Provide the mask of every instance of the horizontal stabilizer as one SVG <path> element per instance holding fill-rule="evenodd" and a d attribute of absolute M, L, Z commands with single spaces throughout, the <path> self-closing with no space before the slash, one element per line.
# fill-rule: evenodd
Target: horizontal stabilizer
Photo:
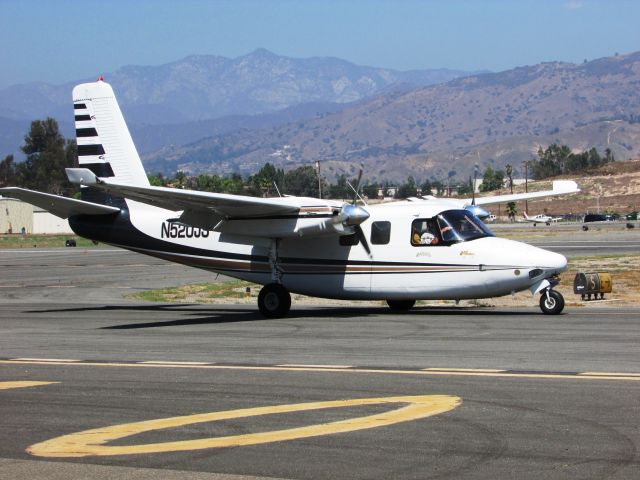
<path fill-rule="evenodd" d="M 524 200 L 536 198 L 541 198 L 549 196 L 563 195 L 567 194 L 576 193 L 580 191 L 576 182 L 571 180 L 553 181 L 553 189 L 551 190 L 513 194 L 483 197 L 475 197 L 475 205 L 483 205 L 508 202 Z"/>
<path fill-rule="evenodd" d="M 9 197 L 19 199 L 48 211 L 58 217 L 65 219 L 71 216 L 84 214 L 91 215 L 98 215 L 113 214 L 119 212 L 119 208 L 84 201 L 26 189 L 15 187 L 8 187 L 4 188 L 0 188 L 0 194 Z"/>

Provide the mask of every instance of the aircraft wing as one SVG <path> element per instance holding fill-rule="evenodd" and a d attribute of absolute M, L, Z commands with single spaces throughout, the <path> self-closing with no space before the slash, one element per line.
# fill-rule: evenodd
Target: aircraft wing
<path fill-rule="evenodd" d="M 15 187 L 8 187 L 4 188 L 0 188 L 0 193 L 8 197 L 19 199 L 48 211 L 57 216 L 64 219 L 74 215 L 86 214 L 95 215 L 101 215 L 117 213 L 121 210 L 115 207 L 97 204 L 76 199 Z"/>
<path fill-rule="evenodd" d="M 553 189 L 544 191 L 522 193 L 483 197 L 479 197 L 475 198 L 475 205 L 482 205 L 510 202 L 543 197 L 576 193 L 580 191 L 576 182 L 568 180 L 553 181 Z M 469 205 L 471 203 L 471 199 L 467 199 Z"/>
<path fill-rule="evenodd" d="M 182 210 L 192 215 L 209 215 L 220 218 L 251 218 L 298 213 L 302 207 L 326 207 L 333 204 L 327 201 L 312 198 L 294 197 L 260 198 L 240 195 L 206 192 L 163 187 L 126 185 L 113 183 L 96 177 L 90 170 L 81 168 L 67 169 L 68 176 L 71 182 L 94 187 L 110 193 L 143 203 L 174 211 Z"/>

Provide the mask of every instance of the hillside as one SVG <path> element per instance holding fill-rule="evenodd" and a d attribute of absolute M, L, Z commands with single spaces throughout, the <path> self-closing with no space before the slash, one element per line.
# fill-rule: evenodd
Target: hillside
<path fill-rule="evenodd" d="M 447 83 L 401 92 L 390 92 L 357 102 L 338 112 L 270 129 L 242 131 L 216 136 L 188 146 L 171 148 L 145 158 L 146 168 L 153 170 L 160 160 L 165 167 L 193 172 L 229 173 L 233 172 L 252 173 L 267 161 L 288 168 L 321 160 L 328 178 L 344 172 L 352 175 L 364 160 L 370 180 L 404 180 L 409 174 L 419 179 L 433 177 L 445 178 L 450 170 L 458 171 L 457 179 L 465 181 L 472 172 L 474 164 L 501 166 L 510 162 L 514 167 L 516 176 L 523 176 L 520 162 L 530 159 L 537 148 L 555 142 L 569 145 L 578 150 L 596 147 L 601 151 L 610 147 L 617 159 L 637 158 L 640 154 L 640 97 L 637 93 L 640 82 L 640 51 L 632 54 L 605 58 L 577 65 L 557 62 L 518 68 L 504 72 L 478 75 L 453 80 Z"/>
<path fill-rule="evenodd" d="M 575 180 L 581 189 L 580 193 L 562 197 L 552 197 L 536 200 L 528 200 L 528 214 L 534 215 L 542 213 L 557 215 L 572 213 L 597 213 L 599 204 L 601 213 L 608 212 L 622 214 L 640 210 L 640 160 L 634 161 L 616 162 L 582 174 L 565 176 L 529 184 L 529 190 L 541 190 L 551 188 L 551 180 L 562 179 L 568 179 Z M 520 215 L 524 210 L 524 202 L 518 202 L 517 208 Z M 514 193 L 524 192 L 524 186 L 514 187 Z M 491 206 L 490 210 L 495 214 L 499 213 L 498 206 Z M 506 189 L 499 192 L 491 192 L 492 195 L 497 193 L 504 194 L 511 193 Z M 504 205 L 500 205 L 500 213 L 504 216 Z"/>

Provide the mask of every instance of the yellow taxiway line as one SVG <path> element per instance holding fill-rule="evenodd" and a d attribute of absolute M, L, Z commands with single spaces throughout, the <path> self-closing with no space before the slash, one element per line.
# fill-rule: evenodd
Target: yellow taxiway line
<path fill-rule="evenodd" d="M 3 382 L 0 382 L 0 390 L 14 389 L 21 388 L 33 387 L 52 384 L 56 384 L 61 382 L 37 381 L 7 381 Z"/>
<path fill-rule="evenodd" d="M 459 397 L 444 395 L 424 395 L 340 400 L 248 408 L 143 421 L 103 427 L 65 435 L 33 445 L 26 450 L 32 455 L 46 457 L 81 457 L 159 453 L 254 445 L 334 434 L 381 427 L 424 418 L 446 412 L 455 408 L 462 403 Z M 157 443 L 130 445 L 105 445 L 106 443 L 146 432 L 201 423 L 266 415 L 334 408 L 341 408 L 398 403 L 407 405 L 403 407 L 381 413 L 331 422 L 281 430 L 199 439 Z"/>
<path fill-rule="evenodd" d="M 41 360 L 19 359 L 12 359 L 8 360 L 0 360 L 0 364 L 54 365 L 134 368 L 176 368 L 222 370 L 311 372 L 352 373 L 366 373 L 396 375 L 462 376 L 473 377 L 547 379 L 567 379 L 583 381 L 599 381 L 603 380 L 624 381 L 640 381 L 640 373 L 578 372 L 574 373 L 536 372 L 523 372 L 493 369 L 441 368 L 415 369 L 387 369 L 354 367 L 346 368 L 342 365 L 330 366 L 285 366 L 281 365 L 265 366 L 207 364 L 195 364 L 183 362 L 152 363 L 140 362 L 130 362 L 56 361 L 52 359 Z"/>

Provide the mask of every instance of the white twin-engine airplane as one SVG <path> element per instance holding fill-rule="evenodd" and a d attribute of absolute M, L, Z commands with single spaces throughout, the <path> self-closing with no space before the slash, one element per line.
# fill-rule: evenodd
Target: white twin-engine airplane
<path fill-rule="evenodd" d="M 541 295 L 539 306 L 545 314 L 560 314 L 565 304 L 561 294 L 552 289 L 558 282 L 558 274 L 566 269 L 566 257 L 516 241 L 496 238 L 475 214 L 489 215 L 480 205 L 577 192 L 576 182 L 556 181 L 551 191 L 464 200 L 423 198 L 387 204 L 361 206 L 337 201 L 302 197 L 260 198 L 150 186 L 110 84 L 100 81 L 75 86 L 73 93 L 79 167 L 67 169 L 69 180 L 82 186 L 80 200 L 12 187 L 0 189 L 0 193 L 37 205 L 62 218 L 68 218 L 72 229 L 81 236 L 130 250 L 264 285 L 257 300 L 260 312 L 271 319 L 287 315 L 291 304 L 290 292 L 325 298 L 360 300 L 386 300 L 391 310 L 409 310 L 417 299 L 474 299 L 501 296 L 528 289 Z"/>
<path fill-rule="evenodd" d="M 532 223 L 534 227 L 539 223 L 544 223 L 548 226 L 550 226 L 551 222 L 556 222 L 562 219 L 562 217 L 552 217 L 547 215 L 541 214 L 536 215 L 532 217 L 528 216 L 527 212 L 524 212 L 523 215 L 524 221 Z"/>

